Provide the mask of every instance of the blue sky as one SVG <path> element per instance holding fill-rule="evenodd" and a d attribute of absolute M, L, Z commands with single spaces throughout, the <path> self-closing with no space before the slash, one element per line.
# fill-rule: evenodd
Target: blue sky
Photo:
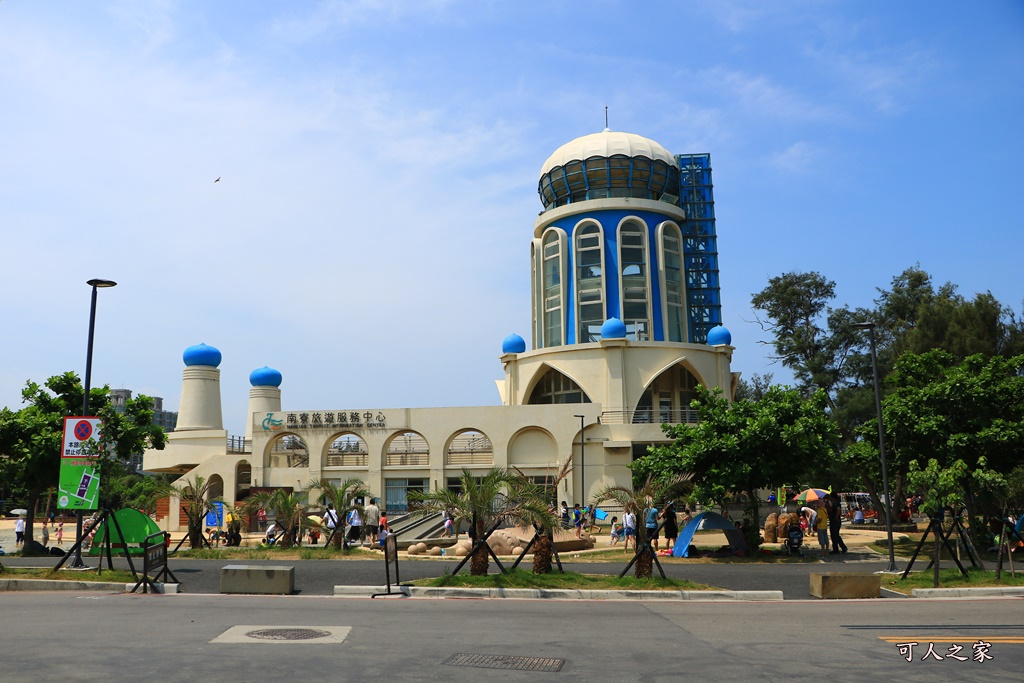
<path fill-rule="evenodd" d="M 168 409 L 177 409 L 184 348 L 202 341 L 220 348 L 225 427 L 242 434 L 250 370 L 267 365 L 282 371 L 285 409 L 495 405 L 501 340 L 512 331 L 530 338 L 528 241 L 539 209 L 535 183 L 542 163 L 560 144 L 603 128 L 606 104 L 612 128 L 652 137 L 675 153 L 710 152 L 714 169 L 724 320 L 734 335 L 734 370 L 789 375 L 771 364 L 749 300 L 773 276 L 792 270 L 816 270 L 837 282 L 838 304 L 868 305 L 893 276 L 915 263 L 968 295 L 988 290 L 1020 314 L 1024 125 L 1024 3 L 1014 2 L 543 2 L 358 0 L 349 2 L 36 2 L 4 0 L 0 12 L 0 404 L 18 408 L 23 383 L 69 370 L 84 374 L 90 277 L 116 279 L 118 287 L 100 292 L 92 382 L 162 396 Z"/>

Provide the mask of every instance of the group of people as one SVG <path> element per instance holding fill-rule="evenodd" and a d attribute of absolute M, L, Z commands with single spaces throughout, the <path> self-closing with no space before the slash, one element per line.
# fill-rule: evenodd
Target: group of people
<path fill-rule="evenodd" d="M 373 545 L 375 539 L 382 549 L 386 539 L 390 533 L 390 529 L 386 515 L 377 504 L 377 499 L 371 497 L 368 504 L 362 507 L 362 512 L 358 506 L 353 508 L 349 511 L 345 521 L 348 527 L 344 542 L 346 548 L 350 545 Z M 333 534 L 339 525 L 340 517 L 338 511 L 329 503 L 321 521 L 322 525 L 327 529 L 329 535 Z"/>
<path fill-rule="evenodd" d="M 673 549 L 678 538 L 679 524 L 678 514 L 674 502 L 668 502 L 661 511 L 655 505 L 645 510 L 643 514 L 644 520 L 644 530 L 647 538 L 655 551 L 659 551 L 660 535 L 664 533 L 667 549 Z M 629 549 L 631 539 L 636 551 L 637 527 L 636 514 L 627 510 L 624 514 L 621 523 L 616 515 L 612 517 L 611 522 L 609 545 L 615 546 L 622 540 L 624 551 Z M 691 520 L 690 511 L 687 507 L 682 519 L 683 526 Z"/>
<path fill-rule="evenodd" d="M 816 532 L 822 556 L 826 554 L 837 554 L 846 553 L 848 549 L 841 536 L 842 515 L 840 498 L 837 493 L 831 492 L 824 498 L 819 500 L 816 508 L 805 506 L 801 507 L 800 514 L 801 518 L 800 527 L 806 534 L 812 530 Z"/>
<path fill-rule="evenodd" d="M 47 520 L 41 520 L 39 542 L 44 547 L 48 546 L 50 538 L 50 526 L 55 527 L 55 543 L 58 547 L 63 545 L 63 530 L 64 524 L 63 520 L 59 521 L 55 521 L 53 513 L 51 513 L 48 526 Z M 27 523 L 25 517 L 18 517 L 15 522 L 16 547 L 24 545 L 26 528 Z"/>

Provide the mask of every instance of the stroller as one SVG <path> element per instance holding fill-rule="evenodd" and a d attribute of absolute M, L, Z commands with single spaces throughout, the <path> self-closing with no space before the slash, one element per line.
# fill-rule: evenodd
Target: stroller
<path fill-rule="evenodd" d="M 788 555 L 793 555 L 802 556 L 801 548 L 804 538 L 804 533 L 798 524 L 791 524 L 789 528 L 788 535 L 785 542 L 785 547 Z"/>

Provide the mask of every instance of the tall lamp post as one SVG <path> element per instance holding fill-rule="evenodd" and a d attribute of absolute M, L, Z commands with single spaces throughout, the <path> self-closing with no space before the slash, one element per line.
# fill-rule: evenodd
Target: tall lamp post
<path fill-rule="evenodd" d="M 86 282 L 92 287 L 88 337 L 86 367 L 84 379 L 84 390 L 82 416 L 89 416 L 89 396 L 91 385 L 91 376 L 97 294 L 98 288 L 107 288 L 116 286 L 116 282 L 110 280 L 92 279 Z M 81 541 L 83 533 L 83 511 L 79 508 L 76 515 L 76 538 L 79 542 L 76 548 L 75 556 L 72 567 L 79 568 L 85 566 L 81 554 Z"/>
<path fill-rule="evenodd" d="M 580 419 L 581 453 L 581 487 L 584 497 L 584 506 L 586 503 L 585 472 L 585 444 L 584 431 L 585 425 L 584 423 L 585 415 L 578 414 L 573 416 Z"/>
<path fill-rule="evenodd" d="M 892 505 L 888 479 L 884 429 L 881 402 L 881 392 L 878 369 L 876 349 L 875 323 L 870 322 L 854 323 L 855 328 L 868 330 L 869 334 L 878 427 L 879 443 L 883 488 L 883 493 L 885 497 L 884 507 L 888 540 L 889 560 L 885 572 L 896 572 L 893 541 L 892 518 Z"/>

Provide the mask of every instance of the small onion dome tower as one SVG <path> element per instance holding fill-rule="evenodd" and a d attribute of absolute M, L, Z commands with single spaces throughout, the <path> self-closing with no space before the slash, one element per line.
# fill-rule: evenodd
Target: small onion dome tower
<path fill-rule="evenodd" d="M 627 331 L 626 327 L 622 321 L 613 317 L 605 321 L 601 327 L 600 335 L 602 339 L 626 339 Z"/>
<path fill-rule="evenodd" d="M 730 346 L 732 342 L 731 334 L 729 330 L 723 326 L 720 325 L 713 328 L 708 332 L 707 339 L 707 344 L 710 346 Z"/>
<path fill-rule="evenodd" d="M 254 429 L 257 424 L 261 425 L 267 414 L 281 411 L 281 394 L 280 385 L 282 381 L 282 374 L 276 370 L 265 366 L 251 372 L 249 378 L 251 386 L 245 437 L 247 443 L 251 443 Z"/>
<path fill-rule="evenodd" d="M 220 372 L 218 367 L 222 359 L 222 354 L 217 348 L 202 343 L 188 347 L 183 354 L 184 368 L 181 396 L 176 431 L 215 430 L 222 430 L 223 426 L 220 389 Z"/>
<path fill-rule="evenodd" d="M 524 353 L 526 350 L 526 344 L 524 339 L 519 335 L 515 333 L 512 333 L 503 340 L 502 347 L 502 354 L 515 354 Z"/>

